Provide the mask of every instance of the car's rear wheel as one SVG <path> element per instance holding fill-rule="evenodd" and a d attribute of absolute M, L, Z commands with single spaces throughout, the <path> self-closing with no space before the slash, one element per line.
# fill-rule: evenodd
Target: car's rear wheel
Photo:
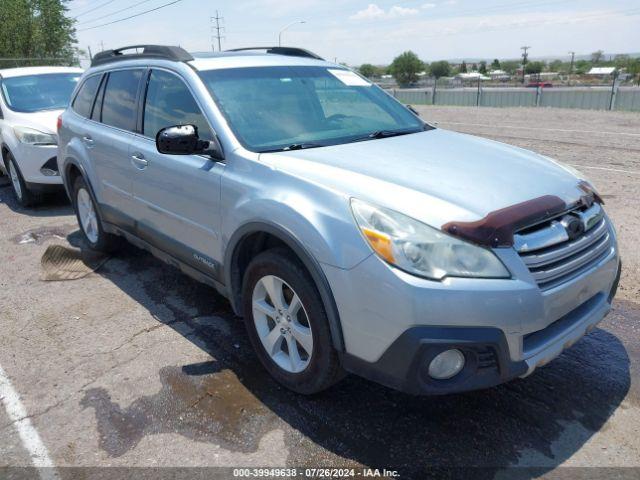
<path fill-rule="evenodd" d="M 253 259 L 247 269 L 243 283 L 243 304 L 245 323 L 250 339 L 263 365 L 276 380 L 291 390 L 305 394 L 312 394 L 324 390 L 341 378 L 342 374 L 336 351 L 333 347 L 326 312 L 314 283 L 309 274 L 291 253 L 282 249 L 275 249 L 261 253 Z"/>
<path fill-rule="evenodd" d="M 111 252 L 117 248 L 120 242 L 120 237 L 107 233 L 103 229 L 99 213 L 89 187 L 83 177 L 79 176 L 74 183 L 74 189 L 73 204 L 83 238 L 90 248 L 97 251 L 106 252 Z"/>
<path fill-rule="evenodd" d="M 29 190 L 17 164 L 15 159 L 11 153 L 7 153 L 6 164 L 9 177 L 14 194 L 15 197 L 18 203 L 24 207 L 30 207 L 35 205 L 39 202 L 40 197 Z"/>

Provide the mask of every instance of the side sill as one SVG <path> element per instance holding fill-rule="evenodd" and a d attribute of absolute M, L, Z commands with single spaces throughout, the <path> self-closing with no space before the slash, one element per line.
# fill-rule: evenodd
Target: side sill
<path fill-rule="evenodd" d="M 130 243 L 137 247 L 149 252 L 155 257 L 164 262 L 179 269 L 182 272 L 193 279 L 216 289 L 217 292 L 229 300 L 227 288 L 220 282 L 190 266 L 164 251 L 152 245 L 146 241 L 124 230 L 113 224 L 107 222 L 103 222 L 103 228 L 108 233 L 122 236 Z"/>

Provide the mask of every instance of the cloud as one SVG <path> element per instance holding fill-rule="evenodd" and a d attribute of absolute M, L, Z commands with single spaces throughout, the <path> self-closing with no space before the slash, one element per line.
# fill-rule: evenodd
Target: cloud
<path fill-rule="evenodd" d="M 369 4 L 366 8 L 357 12 L 348 18 L 355 20 L 367 20 L 387 18 L 394 18 L 411 16 L 419 14 L 419 10 L 413 8 L 409 8 L 398 6 L 392 6 L 387 12 L 376 4 Z"/>
<path fill-rule="evenodd" d="M 381 18 L 385 16 L 385 11 L 375 4 L 369 4 L 367 8 L 359 11 L 354 14 L 350 18 L 354 20 L 363 20 L 370 19 Z"/>
<path fill-rule="evenodd" d="M 389 9 L 388 16 L 392 18 L 395 17 L 399 17 L 410 16 L 418 14 L 419 12 L 417 9 L 401 7 L 399 6 L 394 6 Z"/>
<path fill-rule="evenodd" d="M 436 4 L 434 3 L 426 3 L 421 6 L 422 9 L 431 9 L 436 7 Z"/>

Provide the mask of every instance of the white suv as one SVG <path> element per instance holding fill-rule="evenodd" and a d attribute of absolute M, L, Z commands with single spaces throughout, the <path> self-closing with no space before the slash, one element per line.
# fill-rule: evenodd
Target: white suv
<path fill-rule="evenodd" d="M 0 137 L 2 160 L 0 164 L 0 174 L 3 170 L 9 174 L 16 198 L 24 206 L 31 206 L 37 202 L 41 193 L 62 188 L 62 180 L 58 172 L 56 156 L 57 148 L 56 121 L 58 117 L 68 104 L 71 95 L 82 73 L 82 69 L 67 67 L 26 67 L 0 70 Z"/>

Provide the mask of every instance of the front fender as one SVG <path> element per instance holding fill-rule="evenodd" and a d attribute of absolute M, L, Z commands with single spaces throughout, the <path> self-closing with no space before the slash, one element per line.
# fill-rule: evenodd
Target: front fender
<path fill-rule="evenodd" d="M 252 223 L 262 223 L 277 226 L 304 247 L 317 262 L 344 269 L 351 269 L 373 253 L 360 234 L 352 215 L 348 196 L 256 162 L 240 160 L 229 164 L 222 181 L 222 252 L 228 251 L 230 237 L 245 225 Z"/>

